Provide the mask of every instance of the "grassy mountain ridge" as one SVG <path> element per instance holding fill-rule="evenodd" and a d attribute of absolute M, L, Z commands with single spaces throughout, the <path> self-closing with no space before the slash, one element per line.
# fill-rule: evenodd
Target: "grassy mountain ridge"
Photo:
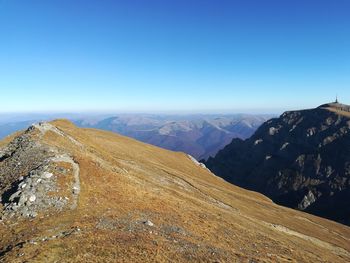
<path fill-rule="evenodd" d="M 0 260 L 7 262 L 106 262 L 233 262 L 237 261 L 274 262 L 345 262 L 350 260 L 349 243 L 350 229 L 340 224 L 276 205 L 263 195 L 242 189 L 226 182 L 192 160 L 188 155 L 169 151 L 106 131 L 78 128 L 68 121 L 59 120 L 53 122 L 34 125 L 26 131 L 7 138 L 0 143 L 0 190 L 2 195 L 0 233 Z"/>

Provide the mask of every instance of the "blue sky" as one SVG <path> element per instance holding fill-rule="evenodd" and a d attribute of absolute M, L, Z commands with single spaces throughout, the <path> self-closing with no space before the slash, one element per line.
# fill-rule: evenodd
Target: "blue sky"
<path fill-rule="evenodd" d="M 101 1 L 77 0 L 0 0 L 0 112 L 111 111 L 136 112 L 271 112 L 315 106 L 334 99 L 336 93 L 344 103 L 350 103 L 350 1 L 346 0 L 254 0 L 228 1 L 200 0 L 196 1 L 186 0 Z"/>

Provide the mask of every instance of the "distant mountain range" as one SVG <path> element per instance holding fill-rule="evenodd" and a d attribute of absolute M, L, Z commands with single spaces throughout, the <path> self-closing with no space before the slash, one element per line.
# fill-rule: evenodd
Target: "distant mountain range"
<path fill-rule="evenodd" d="M 120 115 L 103 119 L 87 118 L 73 121 L 75 124 L 81 127 L 95 128 L 112 131 L 154 145 L 167 149 L 175 151 L 181 151 L 189 154 L 198 159 L 206 159 L 210 156 L 215 156 L 216 153 L 235 138 L 245 139 L 251 136 L 254 132 L 263 122 L 272 117 L 272 115 L 255 115 L 238 114 L 234 115 L 189 115 L 185 116 L 177 115 L 172 116 L 166 115 Z"/>
<path fill-rule="evenodd" d="M 237 138 L 244 139 L 250 137 L 261 124 L 275 115 L 269 114 L 261 115 L 243 114 L 221 115 L 164 115 L 142 114 L 119 114 L 117 115 L 92 116 L 82 115 L 73 115 L 69 119 L 77 125 L 81 127 L 94 128 L 111 131 L 134 138 L 141 141 L 167 149 L 175 151 L 181 151 L 189 154 L 198 159 L 206 159 L 210 156 L 214 156 L 218 151 L 231 142 L 233 138 Z M 51 120 L 55 118 L 60 118 L 61 115 L 40 115 L 32 116 L 28 115 L 26 116 L 16 116 L 11 122 L 11 116 L 6 116 L 6 118 L 0 119 L 0 139 L 14 132 L 24 129 L 34 122 Z M 70 114 L 65 114 L 61 117 L 67 118 Z"/>
<path fill-rule="evenodd" d="M 29 126 L 31 124 L 35 122 L 35 120 L 25 120 L 27 121 L 8 122 L 4 123 L 0 123 L 0 139 L 4 138 L 4 137 L 17 131 L 22 130 Z"/>
<path fill-rule="evenodd" d="M 73 116 L 70 120 L 80 127 L 95 128 L 111 131 L 134 138 L 141 141 L 167 149 L 175 151 L 181 151 L 189 154 L 198 159 L 206 159 L 210 156 L 215 156 L 216 153 L 235 138 L 239 138 L 244 139 L 250 137 L 259 126 L 275 115 L 254 115 L 244 114 L 222 115 L 163 115 L 141 114 L 118 114 L 120 115 L 88 116 Z M 16 117 L 15 121 L 10 122 L 10 116 L 3 121 L 0 120 L 0 139 L 16 131 L 24 129 L 34 122 L 53 119 L 55 116 L 35 116 L 28 120 L 30 116 L 26 116 L 22 118 Z M 66 119 L 67 114 L 64 115 Z"/>
<path fill-rule="evenodd" d="M 235 139 L 215 156 L 215 158 L 211 158 L 205 163 L 209 169 L 219 176 L 236 185 L 263 193 L 279 204 L 294 208 L 350 225 L 350 106 L 338 103 L 328 103 L 314 109 L 286 112 L 279 117 L 266 122 L 248 140 Z"/>

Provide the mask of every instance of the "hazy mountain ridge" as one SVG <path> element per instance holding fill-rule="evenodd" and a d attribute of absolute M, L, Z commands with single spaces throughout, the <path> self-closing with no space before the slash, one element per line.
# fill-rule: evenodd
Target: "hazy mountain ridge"
<path fill-rule="evenodd" d="M 274 116 L 269 114 L 261 115 L 240 114 L 226 115 L 165 115 L 143 114 L 119 114 L 121 115 L 99 116 L 73 116 L 69 119 L 77 125 L 81 127 L 95 128 L 112 131 L 148 143 L 171 150 L 185 152 L 193 156 L 198 159 L 206 159 L 210 156 L 215 156 L 216 153 L 230 142 L 234 138 L 248 138 L 265 121 Z M 34 122 L 51 120 L 54 116 L 34 116 L 35 118 L 28 120 L 24 117 L 15 117 L 19 120 L 10 122 L 10 115 L 0 125 L 0 139 L 16 131 L 24 129 Z M 70 116 L 66 114 L 62 116 Z"/>
<path fill-rule="evenodd" d="M 278 203 L 332 219 L 350 225 L 350 119 L 349 106 L 337 103 L 323 105 L 315 109 L 286 112 L 279 117 L 266 122 L 256 131 L 252 137 L 244 141 L 236 138 L 213 158 L 209 159 L 206 164 L 214 173 L 237 185 L 263 193 Z"/>
<path fill-rule="evenodd" d="M 0 139 L 1 139 L 17 131 L 22 130 L 29 126 L 30 125 L 36 121 L 34 120 L 25 120 L 27 121 L 22 121 L 5 123 L 1 124 L 0 122 Z"/>
<path fill-rule="evenodd" d="M 181 116 L 135 115 L 123 115 L 107 118 L 102 120 L 89 122 L 89 120 L 78 120 L 74 122 L 79 126 L 113 131 L 132 138 L 174 151 L 180 151 L 188 153 L 198 159 L 205 159 L 214 155 L 234 138 L 246 138 L 252 135 L 253 133 L 263 122 L 272 117 L 272 115 L 253 115 L 238 114 L 234 115 L 199 115 Z"/>

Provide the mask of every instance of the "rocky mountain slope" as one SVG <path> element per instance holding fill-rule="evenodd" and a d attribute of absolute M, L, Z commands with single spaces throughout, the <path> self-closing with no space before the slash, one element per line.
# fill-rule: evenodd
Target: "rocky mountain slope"
<path fill-rule="evenodd" d="M 54 122 L 37 124 L 0 142 L 0 237 L 0 262 L 235 262 L 350 262 L 350 228 L 343 225 L 301 212 L 276 205 L 263 195 L 245 190 L 230 184 L 213 174 L 189 155 L 165 150 L 105 131 L 78 128 L 68 121 L 59 120 Z"/>
<path fill-rule="evenodd" d="M 263 193 L 279 204 L 305 211 L 346 224 L 350 224 L 350 119 L 349 106 L 337 103 L 329 103 L 314 109 L 286 112 L 279 117 L 268 121 L 261 126 L 252 137 L 246 140 L 235 139 L 214 157 L 209 159 L 206 164 L 214 173 L 237 185 Z"/>

